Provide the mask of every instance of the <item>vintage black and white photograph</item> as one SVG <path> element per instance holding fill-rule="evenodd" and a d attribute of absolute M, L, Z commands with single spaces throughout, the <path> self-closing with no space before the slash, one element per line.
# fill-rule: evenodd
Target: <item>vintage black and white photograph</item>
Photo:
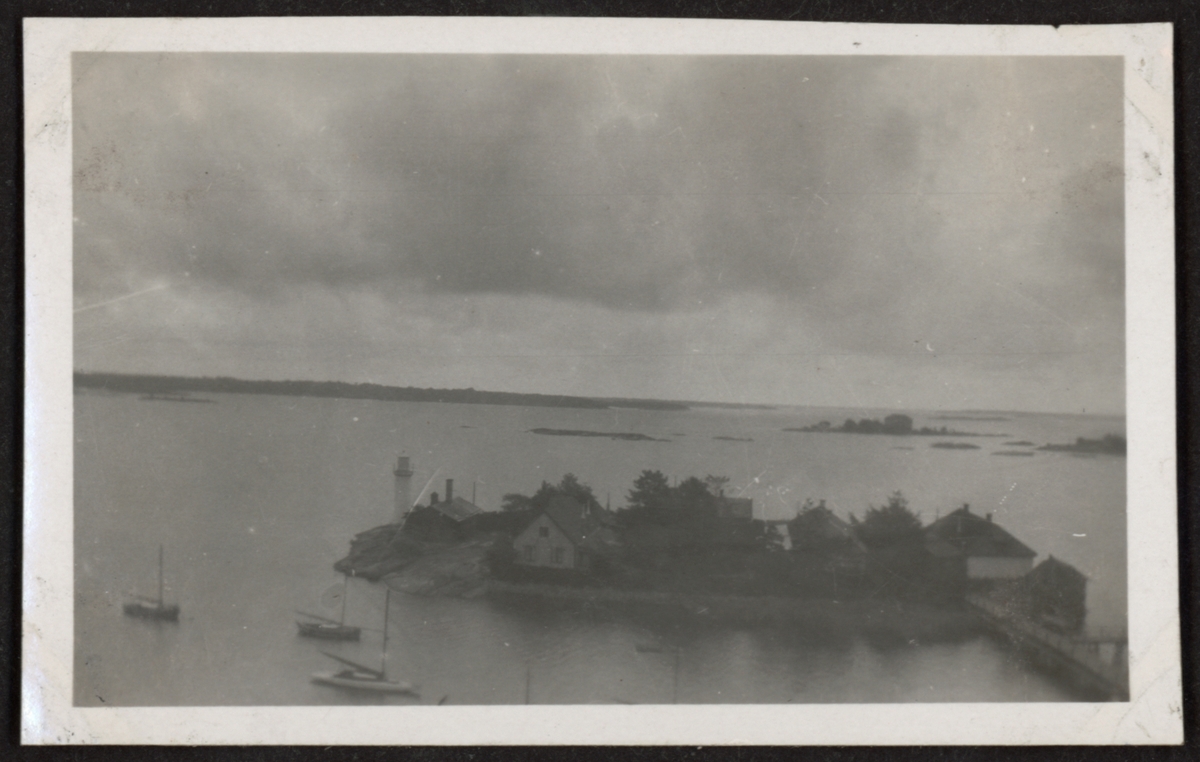
<path fill-rule="evenodd" d="M 1127 343 L 1126 59 L 1120 55 L 794 55 L 91 51 L 70 54 L 71 247 L 72 629 L 70 704 L 74 707 L 1002 704 L 1131 701 Z"/>

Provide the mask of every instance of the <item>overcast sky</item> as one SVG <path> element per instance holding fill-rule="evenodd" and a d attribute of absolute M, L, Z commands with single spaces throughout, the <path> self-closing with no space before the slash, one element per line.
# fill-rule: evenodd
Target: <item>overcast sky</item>
<path fill-rule="evenodd" d="M 1122 69 L 1118 58 L 432 56 L 181 54 L 75 54 L 75 363 L 79 370 L 359 381 L 416 386 L 837 406 L 1121 412 L 1124 408 Z"/>

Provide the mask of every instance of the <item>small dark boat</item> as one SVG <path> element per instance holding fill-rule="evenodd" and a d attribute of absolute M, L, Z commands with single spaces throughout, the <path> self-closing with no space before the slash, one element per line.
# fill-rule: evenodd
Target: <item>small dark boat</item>
<path fill-rule="evenodd" d="M 417 687 L 406 681 L 389 680 L 386 673 L 387 645 L 387 623 L 390 600 L 390 588 L 385 595 L 383 638 L 381 649 L 381 664 L 378 670 L 325 651 L 321 653 L 345 665 L 349 669 L 321 671 L 312 674 L 312 682 L 357 691 L 404 694 L 419 696 Z"/>
<path fill-rule="evenodd" d="M 334 640 L 360 640 L 361 631 L 359 627 L 345 625 L 332 621 L 296 621 L 300 636 Z"/>
<path fill-rule="evenodd" d="M 360 640 L 361 631 L 359 627 L 345 624 L 346 601 L 349 588 L 347 577 L 343 586 L 341 613 L 340 620 L 335 620 L 320 615 L 299 611 L 295 612 L 309 618 L 310 621 L 296 620 L 297 625 L 300 636 L 332 640 Z"/>
<path fill-rule="evenodd" d="M 168 605 L 164 603 L 163 564 L 163 549 L 160 545 L 159 550 L 158 595 L 157 599 L 144 596 L 134 596 L 135 600 L 124 604 L 123 609 L 125 615 L 135 617 L 163 621 L 177 622 L 180 610 L 179 606 L 174 604 Z"/>

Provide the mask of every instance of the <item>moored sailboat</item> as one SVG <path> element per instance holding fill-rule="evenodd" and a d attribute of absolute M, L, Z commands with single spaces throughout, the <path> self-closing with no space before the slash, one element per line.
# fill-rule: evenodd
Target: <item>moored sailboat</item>
<path fill-rule="evenodd" d="M 178 621 L 180 611 L 179 606 L 174 604 L 168 605 L 164 603 L 163 558 L 163 549 L 160 544 L 158 558 L 158 595 L 157 599 L 146 596 L 134 595 L 135 600 L 124 604 L 123 609 L 125 615 L 134 617 L 166 621 Z"/>
<path fill-rule="evenodd" d="M 347 625 L 345 623 L 346 602 L 349 588 L 348 577 L 344 577 L 340 620 L 334 620 L 320 615 L 299 611 L 297 613 L 310 619 L 310 621 L 296 620 L 300 636 L 334 640 L 359 640 L 361 631 L 359 627 Z"/>
<path fill-rule="evenodd" d="M 313 682 L 351 690 L 384 693 L 397 693 L 418 696 L 418 688 L 407 681 L 390 680 L 387 675 L 387 647 L 388 617 L 390 605 L 390 587 L 385 594 L 383 638 L 381 649 L 381 662 L 378 670 L 325 651 L 320 652 L 344 665 L 347 669 L 314 672 L 312 676 Z"/>

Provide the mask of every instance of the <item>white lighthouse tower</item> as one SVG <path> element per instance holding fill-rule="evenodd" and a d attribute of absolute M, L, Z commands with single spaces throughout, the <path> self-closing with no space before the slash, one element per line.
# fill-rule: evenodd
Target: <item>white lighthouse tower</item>
<path fill-rule="evenodd" d="M 406 456 L 399 456 L 394 471 L 395 482 L 394 491 L 394 506 L 393 523 L 399 524 L 404 520 L 411 507 L 410 494 L 410 485 L 413 474 L 410 465 L 410 459 Z"/>

